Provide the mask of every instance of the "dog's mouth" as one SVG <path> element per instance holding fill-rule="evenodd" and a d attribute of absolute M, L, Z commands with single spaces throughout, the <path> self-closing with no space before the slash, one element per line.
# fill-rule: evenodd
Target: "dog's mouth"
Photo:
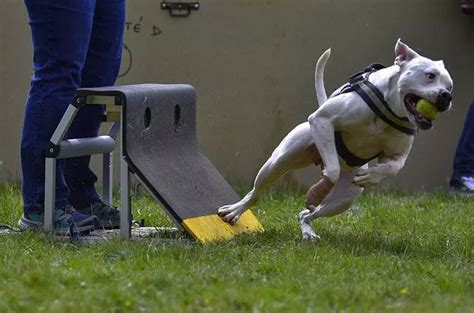
<path fill-rule="evenodd" d="M 432 128 L 433 126 L 433 120 L 429 119 L 425 117 L 417 110 L 416 105 L 418 101 L 422 98 L 414 94 L 410 93 L 405 96 L 404 100 L 405 106 L 408 111 L 413 117 L 414 121 L 419 128 L 423 130 L 428 130 Z"/>

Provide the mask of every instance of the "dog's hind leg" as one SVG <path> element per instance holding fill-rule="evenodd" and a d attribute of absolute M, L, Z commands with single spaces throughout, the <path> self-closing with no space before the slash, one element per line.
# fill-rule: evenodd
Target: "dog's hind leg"
<path fill-rule="evenodd" d="M 272 155 L 262 167 L 259 171 L 254 182 L 253 189 L 242 198 L 242 200 L 234 204 L 223 206 L 218 209 L 218 215 L 222 217 L 223 220 L 233 225 L 237 222 L 243 212 L 257 202 L 258 199 L 262 192 L 276 182 L 276 180 L 288 171 L 294 168 L 293 167 L 290 162 L 286 162 Z"/>
<path fill-rule="evenodd" d="M 218 209 L 218 215 L 225 221 L 231 224 L 235 224 L 245 210 L 255 204 L 262 192 L 274 183 L 284 174 L 289 171 L 307 166 L 314 163 L 320 162 L 320 158 L 312 142 L 312 138 L 308 123 L 303 123 L 294 128 L 282 141 L 278 147 L 273 152 L 271 156 L 265 163 L 259 171 L 255 179 L 253 188 L 242 200 L 237 203 L 223 206 Z"/>
<path fill-rule="evenodd" d="M 313 207 L 313 208 L 320 204 L 324 198 L 328 195 L 334 185 L 326 176 L 323 176 L 317 183 L 312 186 L 311 186 L 306 195 L 306 203 L 307 207 Z"/>
<path fill-rule="evenodd" d="M 314 185 L 308 192 L 307 201 L 308 208 L 300 212 L 298 217 L 303 239 L 319 239 L 319 237 L 314 231 L 311 224 L 312 219 L 319 217 L 330 217 L 342 213 L 350 207 L 357 196 L 362 193 L 363 189 L 353 183 L 354 173 L 342 171 L 338 180 L 323 200 L 317 197 L 311 198 L 311 195 L 319 193 L 315 190 L 318 184 Z M 319 203 L 309 203 L 313 200 L 321 202 Z M 320 188 L 325 188 L 323 183 Z"/>

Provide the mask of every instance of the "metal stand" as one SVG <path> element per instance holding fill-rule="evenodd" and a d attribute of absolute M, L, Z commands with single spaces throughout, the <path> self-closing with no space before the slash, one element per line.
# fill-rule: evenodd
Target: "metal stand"
<path fill-rule="evenodd" d="M 45 188 L 44 211 L 44 229 L 50 232 L 54 231 L 54 214 L 56 194 L 56 170 L 57 160 L 96 154 L 103 154 L 103 201 L 108 204 L 112 202 L 113 194 L 113 151 L 116 145 L 116 138 L 121 128 L 122 101 L 121 98 L 114 96 L 100 95 L 100 96 L 75 97 L 73 101 L 68 107 L 60 122 L 50 140 L 49 148 L 46 153 L 45 166 Z M 105 105 L 105 117 L 104 121 L 113 123 L 107 135 L 100 136 L 89 138 L 64 139 L 74 118 L 79 110 L 86 105 Z M 122 143 L 120 146 L 121 157 L 120 166 L 120 190 L 121 194 L 120 201 L 120 232 L 124 238 L 130 238 L 131 230 L 131 206 L 129 190 L 130 175 L 128 165 L 125 160 L 122 153 Z"/>
<path fill-rule="evenodd" d="M 193 86 L 180 84 L 140 84 L 132 85 L 78 89 L 73 102 L 69 106 L 50 140 L 50 144 L 46 152 L 45 169 L 45 217 L 44 228 L 48 231 L 54 231 L 54 220 L 57 160 L 67 158 L 98 154 L 103 155 L 103 200 L 109 204 L 112 200 L 112 153 L 116 145 L 117 134 L 121 137 L 120 155 L 120 236 L 127 239 L 139 236 L 144 233 L 152 234 L 141 227 L 131 229 L 131 212 L 130 177 L 132 173 L 142 183 L 175 223 L 176 227 L 171 231 L 184 232 L 203 243 L 231 238 L 242 233 L 263 231 L 263 227 L 250 211 L 245 212 L 239 222 L 232 226 L 224 222 L 217 214 L 217 209 L 221 204 L 238 202 L 239 196 L 208 159 L 200 152 L 196 134 L 196 94 Z M 87 105 L 105 105 L 105 122 L 114 122 L 107 135 L 90 138 L 64 139 L 79 109 Z M 102 230 L 93 232 L 92 236 L 98 238 L 119 233 L 117 230 L 106 231 Z M 155 228 L 155 233 L 161 231 Z"/>

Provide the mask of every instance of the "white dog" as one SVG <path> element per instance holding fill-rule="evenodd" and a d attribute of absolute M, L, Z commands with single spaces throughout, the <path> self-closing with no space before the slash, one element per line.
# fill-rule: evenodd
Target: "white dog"
<path fill-rule="evenodd" d="M 364 188 L 377 184 L 385 178 L 395 175 L 404 166 L 418 128 L 426 130 L 431 128 L 433 121 L 422 116 L 416 109 L 416 102 L 422 98 L 435 104 L 440 113 L 451 108 L 453 82 L 442 61 L 434 61 L 419 55 L 398 39 L 395 48 L 395 64 L 386 68 L 376 65 L 352 77 L 349 83 L 336 90 L 328 99 L 324 88 L 323 75 L 325 65 L 330 55 L 329 49 L 318 60 L 315 71 L 315 90 L 320 107 L 309 117 L 307 122 L 298 125 L 285 137 L 260 170 L 255 180 L 253 189 L 239 202 L 218 208 L 218 213 L 224 221 L 234 225 L 245 210 L 254 205 L 260 194 L 286 172 L 313 164 L 321 165 L 323 169 L 321 180 L 310 188 L 306 198 L 307 208 L 298 214 L 303 239 L 314 239 L 319 237 L 312 229 L 311 220 L 316 217 L 326 217 L 335 215 L 347 210 Z M 370 168 L 367 163 L 372 160 L 377 160 Z"/>

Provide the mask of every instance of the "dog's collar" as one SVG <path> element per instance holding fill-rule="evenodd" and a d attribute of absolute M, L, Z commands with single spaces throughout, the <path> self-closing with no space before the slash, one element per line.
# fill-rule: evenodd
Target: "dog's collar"
<path fill-rule="evenodd" d="M 400 117 L 396 115 L 385 100 L 383 95 L 378 88 L 368 81 L 369 74 L 386 67 L 380 64 L 371 64 L 362 72 L 357 73 L 351 76 L 348 83 L 341 89 L 340 94 L 354 91 L 360 96 L 377 116 L 392 127 L 406 134 L 413 136 L 417 133 L 417 128 L 414 128 L 411 122 L 405 117 Z"/>

